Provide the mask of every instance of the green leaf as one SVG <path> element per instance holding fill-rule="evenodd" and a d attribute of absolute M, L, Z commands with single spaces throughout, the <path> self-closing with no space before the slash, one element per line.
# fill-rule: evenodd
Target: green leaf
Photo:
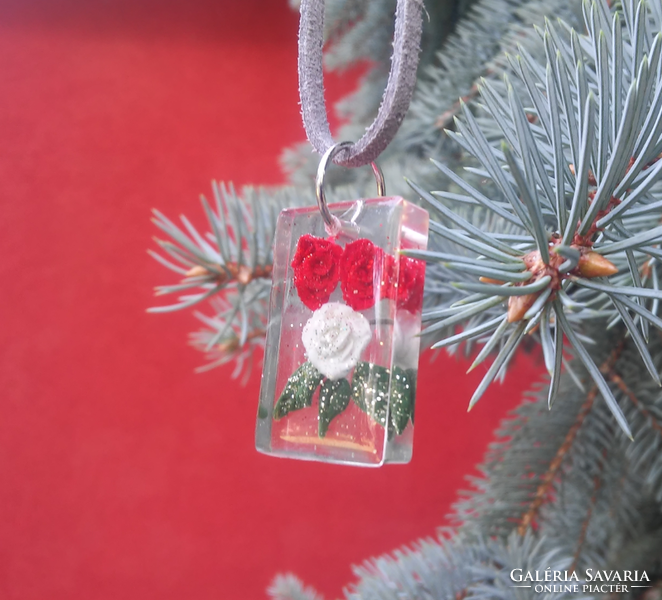
<path fill-rule="evenodd" d="M 349 403 L 351 392 L 350 384 L 345 378 L 334 381 L 326 379 L 321 388 L 319 398 L 319 408 L 318 431 L 319 437 L 325 437 L 331 421 L 342 412 L 346 409 Z"/>
<path fill-rule="evenodd" d="M 390 374 L 388 368 L 366 362 L 359 362 L 355 368 L 351 386 L 351 396 L 357 406 L 379 424 L 385 427 L 387 415 Z"/>
<path fill-rule="evenodd" d="M 417 373 L 417 369 L 412 368 L 405 371 L 409 378 L 411 393 L 411 398 L 410 417 L 413 425 L 414 424 L 415 404 L 416 393 Z"/>
<path fill-rule="evenodd" d="M 367 362 L 359 362 L 354 372 L 351 385 L 351 395 L 354 402 L 362 411 L 367 413 L 373 420 L 382 426 L 386 426 L 389 403 L 389 383 L 390 385 L 390 418 L 388 424 L 389 440 L 394 433 L 401 434 L 405 429 L 410 418 L 413 424 L 416 379 L 417 373 L 416 369 L 405 370 L 399 367 L 394 367 L 392 377 L 390 372 L 387 368 Z"/>
<path fill-rule="evenodd" d="M 410 378 L 409 371 L 405 371 L 399 367 L 395 366 L 393 370 L 391 385 L 390 419 L 398 435 L 402 434 L 408 423 L 413 408 L 414 396 L 414 385 Z"/>
<path fill-rule="evenodd" d="M 274 418 L 277 420 L 283 417 L 292 411 L 301 409 L 312 405 L 312 397 L 322 378 L 322 374 L 309 362 L 304 362 L 288 380 L 286 385 L 274 408 Z"/>

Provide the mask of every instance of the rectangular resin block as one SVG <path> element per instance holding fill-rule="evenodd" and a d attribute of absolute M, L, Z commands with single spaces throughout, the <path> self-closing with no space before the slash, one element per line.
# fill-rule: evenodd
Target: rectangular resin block
<path fill-rule="evenodd" d="M 412 453 L 414 411 L 425 266 L 422 261 L 401 256 L 399 250 L 427 248 L 428 212 L 397 196 L 333 204 L 329 208 L 343 225 L 340 234 L 329 236 L 317 207 L 284 210 L 279 216 L 274 243 L 273 282 L 256 432 L 257 450 L 278 456 L 376 467 L 387 462 L 408 463 Z"/>

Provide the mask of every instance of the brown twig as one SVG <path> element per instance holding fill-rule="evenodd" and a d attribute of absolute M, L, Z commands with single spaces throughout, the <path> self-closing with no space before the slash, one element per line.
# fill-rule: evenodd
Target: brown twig
<path fill-rule="evenodd" d="M 454 117 L 458 114 L 463 102 L 465 103 L 471 100 L 477 96 L 479 92 L 478 85 L 474 83 L 471 88 L 470 91 L 455 102 L 452 107 L 437 117 L 434 124 L 434 128 L 442 130 L 445 129 L 450 123 Z"/>
<path fill-rule="evenodd" d="M 534 497 L 520 521 L 517 531 L 520 536 L 524 535 L 537 516 L 541 506 L 550 493 L 552 485 L 582 426 L 587 416 L 590 412 L 598 392 L 597 386 L 593 386 L 589 392 L 577 415 L 575 421 L 567 433 L 563 442 L 552 460 L 537 489 Z M 608 372 L 619 358 L 625 342 L 621 342 L 601 367 L 601 371 Z"/>
<path fill-rule="evenodd" d="M 228 283 L 235 281 L 243 285 L 246 285 L 255 279 L 262 278 L 271 278 L 272 274 L 272 265 L 257 265 L 251 270 L 247 265 L 239 265 L 234 262 L 230 262 L 223 265 L 216 265 L 208 267 L 201 265 L 197 265 L 193 267 L 186 273 L 186 277 L 212 277 L 216 283 Z"/>
<path fill-rule="evenodd" d="M 535 496 L 528 509 L 521 519 L 518 528 L 518 535 L 524 535 L 526 531 L 531 525 L 544 501 L 550 491 L 553 481 L 558 473 L 563 461 L 573 444 L 579 430 L 583 424 L 586 417 L 591 410 L 598 391 L 597 386 L 593 386 L 581 408 L 574 423 L 566 435 L 554 458 L 551 462 L 538 487 Z"/>
<path fill-rule="evenodd" d="M 216 349 L 222 352 L 229 353 L 233 352 L 239 349 L 240 345 L 239 344 L 240 339 L 236 336 L 233 338 L 217 344 Z M 246 337 L 245 345 L 257 338 L 261 338 L 266 335 L 266 331 L 261 329 L 257 329 L 248 333 Z"/>
<path fill-rule="evenodd" d="M 662 435 L 662 426 L 655 418 L 652 414 L 641 402 L 618 374 L 611 368 L 610 368 L 607 373 L 608 378 L 623 392 L 645 418 L 649 420 L 653 428 L 658 434 Z"/>
<path fill-rule="evenodd" d="M 595 475 L 593 483 L 593 491 L 589 503 L 586 516 L 582 524 L 576 550 L 573 557 L 573 560 L 569 569 L 569 573 L 574 573 L 576 570 L 584 543 L 594 508 L 597 501 L 597 496 L 602 484 L 601 475 L 603 470 L 605 457 L 606 457 L 606 449 L 603 452 L 603 458 L 600 464 L 600 469 L 599 473 Z"/>

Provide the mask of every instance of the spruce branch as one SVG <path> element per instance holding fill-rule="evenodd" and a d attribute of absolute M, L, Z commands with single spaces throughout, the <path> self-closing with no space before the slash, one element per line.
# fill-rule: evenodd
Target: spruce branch
<path fill-rule="evenodd" d="M 344 596 L 349 600 L 399 600 L 406 597 L 415 600 L 456 600 L 464 598 L 489 599 L 497 598 L 519 600 L 540 597 L 552 600 L 568 597 L 561 593 L 534 594 L 532 589 L 514 588 L 509 576 L 512 569 L 532 570 L 550 568 L 561 570 L 568 568 L 571 562 L 570 557 L 547 549 L 544 542 L 528 534 L 522 537 L 514 535 L 502 540 L 473 539 L 462 534 L 450 539 L 442 533 L 434 540 L 422 540 L 408 548 L 397 551 L 391 556 L 386 556 L 371 560 L 353 570 L 359 581 L 350 586 Z"/>
<path fill-rule="evenodd" d="M 658 184 L 657 148 L 662 142 L 662 77 L 661 72 L 662 34 L 655 35 L 662 22 L 648 29 L 634 25 L 634 5 L 624 8 L 626 25 L 620 37 L 612 33 L 620 24 L 619 14 L 608 20 L 609 8 L 599 2 L 584 2 L 586 35 L 578 35 L 570 26 L 548 24 L 540 33 L 547 61 L 536 61 L 526 49 L 510 60 L 514 71 L 499 88 L 484 80 L 480 87 L 484 108 L 492 123 L 480 122 L 464 104 L 454 132 L 447 133 L 482 165 L 470 171 L 487 179 L 495 189 L 489 198 L 438 162 L 438 169 L 469 196 L 428 192 L 412 182 L 412 188 L 439 219 L 430 225 L 433 233 L 473 254 L 474 262 L 459 280 L 453 271 L 461 266 L 444 259 L 450 252 L 428 252 L 426 260 L 446 265 L 452 287 L 475 294 L 474 299 L 449 318 L 443 305 L 427 312 L 424 319 L 431 322 L 423 333 L 454 342 L 481 338 L 496 322 L 494 298 L 507 305 L 506 320 L 499 322 L 484 348 L 498 350 L 497 357 L 469 403 L 474 406 L 526 333 L 535 333 L 543 341 L 547 367 L 553 377 L 559 377 L 555 346 L 564 340 L 585 365 L 624 433 L 630 429 L 607 383 L 581 340 L 582 323 L 593 317 L 609 317 L 611 327 L 620 320 L 636 344 L 645 366 L 656 383 L 661 382 L 647 347 L 648 326 L 660 326 L 657 310 L 662 293 L 658 287 L 657 248 L 662 240 L 662 210 L 653 207 L 662 197 Z M 522 232 L 511 241 L 499 235 L 500 231 L 482 231 L 456 211 L 460 197 Z M 620 121 L 609 121 L 609 95 L 614 88 L 628 90 L 619 109 Z M 657 15 L 642 4 L 637 12 L 653 22 Z M 463 320 L 456 315 L 473 318 L 460 334 L 454 328 Z M 631 221 L 628 212 L 643 207 L 647 208 Z M 478 275 L 478 281 L 466 281 L 468 274 Z M 630 68 L 616 70 L 624 61 Z"/>
<path fill-rule="evenodd" d="M 550 382 L 536 386 L 499 431 L 470 490 L 455 507 L 453 531 L 372 560 L 354 570 L 359 580 L 344 593 L 348 599 L 529 598 L 527 590 L 504 589 L 511 564 L 518 568 L 603 569 L 646 569 L 653 580 L 661 575 L 660 548 L 662 537 L 662 394 L 656 377 L 662 372 L 662 320 L 659 313 L 662 208 L 660 102 L 662 3 L 627 0 L 612 9 L 604 2 L 584 2 L 582 34 L 563 24 L 541 23 L 538 36 L 521 36 L 522 47 L 495 60 L 507 77 L 503 82 L 489 73 L 467 111 L 459 101 L 453 116 L 461 115 L 451 136 L 462 146 L 463 173 L 440 152 L 442 181 L 411 185 L 435 218 L 428 251 L 413 254 L 428 261 L 424 341 L 450 350 L 482 348 L 479 359 L 509 362 L 505 342 L 524 325 L 523 339 L 539 337 Z M 543 289 L 518 294 L 510 291 L 543 281 Z M 615 423 L 614 413 L 625 423 L 634 441 Z M 426 140 L 436 139 L 428 120 Z M 566 5 L 555 1 L 546 10 Z M 534 11 L 527 22 L 540 18 Z M 600 393 L 610 402 L 598 402 Z"/>
<path fill-rule="evenodd" d="M 162 253 L 148 251 L 157 261 L 183 278 L 177 284 L 156 287 L 156 296 L 175 294 L 179 297 L 173 304 L 151 308 L 149 312 L 160 313 L 193 307 L 206 301 L 213 311 L 211 317 L 198 310 L 194 315 L 206 325 L 205 329 L 191 334 L 191 345 L 205 353 L 209 362 L 199 370 L 204 370 L 233 361 L 237 362 L 234 377 L 243 372 L 247 378 L 254 358 L 254 351 L 262 346 L 266 325 L 272 266 L 272 243 L 278 214 L 282 208 L 301 205 L 303 195 L 291 188 L 272 190 L 245 187 L 239 195 L 233 187 L 213 182 L 213 200 L 211 204 L 203 195 L 201 202 L 207 219 L 208 231 L 201 234 L 184 215 L 179 226 L 155 209 L 154 224 L 169 237 L 165 240 L 156 239 Z"/>
<path fill-rule="evenodd" d="M 312 588 L 305 587 L 301 581 L 295 576 L 291 574 L 279 575 L 274 579 L 267 592 L 272 600 L 323 600 L 322 596 L 318 595 Z"/>
<path fill-rule="evenodd" d="M 255 289 L 255 296 L 246 298 L 237 293 L 230 292 L 212 299 L 210 305 L 213 310 L 213 315 L 209 316 L 199 311 L 193 312 L 197 319 L 203 323 L 204 328 L 190 334 L 190 345 L 204 353 L 208 363 L 195 370 L 200 373 L 233 361 L 235 362 L 235 369 L 232 374 L 233 379 L 243 373 L 242 382 L 246 382 L 254 365 L 256 350 L 263 349 L 267 326 L 268 302 L 270 287 L 266 282 Z"/>
<path fill-rule="evenodd" d="M 482 0 L 475 3 L 467 16 L 458 25 L 446 43 L 437 53 L 431 63 L 423 68 L 420 82 L 408 116 L 403 125 L 402 140 L 406 149 L 417 152 L 443 149 L 449 159 L 453 154 L 445 138 L 444 129 L 453 126 L 453 120 L 461 111 L 463 103 L 474 104 L 479 95 L 479 83 L 482 78 L 497 80 L 508 68 L 507 54 L 516 50 L 518 44 L 526 43 L 532 32 L 531 24 L 542 23 L 546 15 L 561 17 L 574 26 L 579 26 L 581 21 L 576 1 L 559 0 L 553 4 L 536 0 Z"/>
<path fill-rule="evenodd" d="M 582 573 L 585 568 L 645 569 L 653 576 L 659 566 L 659 544 L 662 529 L 655 494 L 659 489 L 644 482 L 654 482 L 662 467 L 662 456 L 659 451 L 662 436 L 656 431 L 656 441 L 641 435 L 651 422 L 642 416 L 641 408 L 659 418 L 662 401 L 662 393 L 639 378 L 637 351 L 621 330 L 604 339 L 601 355 L 602 370 L 610 381 L 614 372 L 628 373 L 623 383 L 638 396 L 638 409 L 625 393 L 619 400 L 636 433 L 633 444 L 616 429 L 606 405 L 595 402 L 598 386 L 583 394 L 563 374 L 559 401 L 565 410 L 547 412 L 545 389 L 537 389 L 503 425 L 488 453 L 479 478 L 471 478 L 475 489 L 455 506 L 457 529 L 441 531 L 437 539 L 425 539 L 353 568 L 358 581 L 350 585 L 343 597 L 353 600 L 399 600 L 404 597 L 416 600 L 471 598 L 577 598 L 573 592 L 542 595 L 526 589 L 513 588 L 509 575 L 511 570 L 572 570 Z M 658 367 L 662 367 L 662 339 L 658 336 L 651 342 Z M 536 514 L 522 528 L 523 518 L 534 505 Z M 604 351 L 610 347 L 614 348 L 606 357 Z"/>
<path fill-rule="evenodd" d="M 608 377 L 629 400 L 649 423 L 650 425 L 658 435 L 662 436 L 662 423 L 645 407 L 643 403 L 639 401 L 634 393 L 627 385 L 621 377 L 611 369 L 607 372 Z"/>
<path fill-rule="evenodd" d="M 488 455 L 483 479 L 474 480 L 477 490 L 457 506 L 457 518 L 463 525 L 482 534 L 507 535 L 515 528 L 523 535 L 535 522 L 537 531 L 547 529 L 554 538 L 569 539 L 565 544 L 571 554 L 575 552 L 581 525 L 587 513 L 586 502 L 591 498 L 595 485 L 594 476 L 603 469 L 610 479 L 602 484 L 606 491 L 600 495 L 600 503 L 613 502 L 618 488 L 624 507 L 603 507 L 598 511 L 607 510 L 625 519 L 642 499 L 642 488 L 637 482 L 644 472 L 656 472 L 658 461 L 648 450 L 658 444 L 648 436 L 654 433 L 649 420 L 618 390 L 613 391 L 631 425 L 636 442 L 624 442 L 628 438 L 615 436 L 614 425 L 604 404 L 596 403 L 597 385 L 581 400 L 581 392 L 568 387 L 567 377 L 561 380 L 560 409 L 548 413 L 542 401 L 543 389 L 535 394 L 535 402 L 526 402 L 518 409 L 516 417 L 506 424 L 500 433 L 501 442 L 494 446 Z M 635 362 L 637 353 L 632 343 L 625 343 L 619 335 L 610 336 L 611 342 L 621 340 L 609 357 L 604 358 L 601 369 L 609 380 L 611 371 L 628 372 L 638 388 L 648 391 L 637 395 L 645 409 L 655 414 L 662 399 L 659 389 L 641 380 Z M 657 367 L 661 367 L 658 352 L 661 347 L 659 340 L 653 344 Z M 617 483 L 625 472 L 634 483 Z M 610 450 L 607 463 L 600 468 L 604 450 Z M 591 541 L 587 552 L 594 553 L 596 549 Z M 639 462 L 633 462 L 632 458 L 644 453 Z M 572 515 L 566 515 L 568 507 L 574 507 Z M 561 528 L 554 534 L 555 522 Z M 574 488 L 573 498 L 566 498 Z M 531 446 L 531 439 L 536 439 L 536 445 Z M 543 431 L 554 432 L 547 437 Z"/>

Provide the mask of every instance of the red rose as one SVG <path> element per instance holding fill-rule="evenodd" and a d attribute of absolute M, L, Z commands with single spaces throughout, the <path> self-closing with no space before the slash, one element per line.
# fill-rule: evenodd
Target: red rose
<path fill-rule="evenodd" d="M 330 296 L 336 287 L 339 279 L 339 272 L 338 267 L 342 253 L 342 248 L 333 242 L 307 234 L 299 238 L 296 251 L 291 264 L 294 274 L 294 283 L 300 298 L 304 305 L 312 310 L 318 309 L 329 300 Z"/>
<path fill-rule="evenodd" d="M 345 302 L 355 310 L 364 310 L 373 306 L 375 302 L 375 288 L 379 289 L 377 297 L 388 297 L 393 283 L 389 275 L 392 269 L 387 268 L 394 258 L 387 255 L 370 241 L 366 239 L 360 239 L 346 245 L 340 264 L 340 272 L 341 287 Z"/>
<path fill-rule="evenodd" d="M 397 264 L 397 259 L 391 255 L 379 250 L 383 258 L 383 264 L 380 276 L 380 298 L 394 299 L 397 288 L 397 281 L 395 275 Z"/>
<path fill-rule="evenodd" d="M 405 256 L 399 256 L 399 268 L 397 290 L 397 307 L 405 309 L 413 313 L 421 310 L 422 306 L 425 276 L 425 262 L 417 259 L 413 259 Z"/>

